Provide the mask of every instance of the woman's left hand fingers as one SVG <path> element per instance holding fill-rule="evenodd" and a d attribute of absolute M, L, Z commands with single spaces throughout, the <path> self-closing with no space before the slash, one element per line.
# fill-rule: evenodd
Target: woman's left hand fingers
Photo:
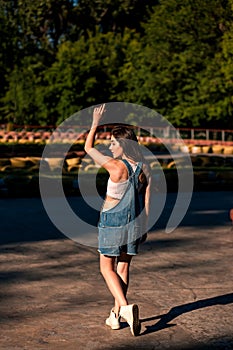
<path fill-rule="evenodd" d="M 100 106 L 99 109 L 99 113 L 102 115 L 105 109 L 105 104 L 104 104 Z"/>
<path fill-rule="evenodd" d="M 100 107 L 96 107 L 94 110 L 95 113 L 99 115 L 102 115 L 105 111 L 105 104 L 101 105 Z"/>

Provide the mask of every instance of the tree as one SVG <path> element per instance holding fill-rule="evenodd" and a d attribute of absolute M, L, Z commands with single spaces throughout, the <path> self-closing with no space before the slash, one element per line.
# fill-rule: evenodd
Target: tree
<path fill-rule="evenodd" d="M 129 31 L 123 35 L 110 32 L 105 34 L 99 33 L 93 36 L 90 32 L 88 40 L 82 37 L 74 43 L 66 42 L 59 46 L 56 62 L 45 72 L 45 83 L 46 87 L 43 90 L 42 95 L 43 103 L 40 105 L 45 105 L 47 117 L 54 115 L 59 123 L 74 113 L 81 109 L 86 108 L 91 105 L 105 102 L 116 101 L 119 93 L 120 93 L 124 83 L 118 76 L 120 68 L 124 63 L 126 51 L 131 42 L 133 34 Z"/>
<path fill-rule="evenodd" d="M 44 68 L 43 64 L 40 60 L 40 58 L 35 55 L 34 57 L 25 57 L 22 63 L 22 67 L 15 66 L 8 78 L 9 84 L 8 90 L 2 100 L 3 105 L 1 110 L 7 121 L 22 125 L 26 124 L 37 125 L 38 121 L 43 122 L 43 117 L 40 115 L 39 117 L 38 98 L 38 92 L 40 88 Z"/>
<path fill-rule="evenodd" d="M 38 123 L 43 120 L 43 116 L 40 118 L 38 114 L 37 92 L 41 91 L 43 87 L 41 75 L 42 70 L 50 66 L 55 61 L 56 57 L 57 48 L 60 42 L 65 39 L 68 32 L 69 22 L 74 5 L 74 1 L 66 0 L 45 0 L 41 1 L 21 0 L 16 1 L 12 0 L 0 0 L 0 17 L 2 20 L 0 26 L 0 32 L 2 43 L 0 50 L 0 75 L 2 84 L 0 92 L 1 110 L 1 120 L 13 120 L 17 123 Z"/>
<path fill-rule="evenodd" d="M 0 49 L 0 97 L 1 121 L 11 120 L 20 123 L 52 124 L 59 123 L 76 111 L 97 103 L 115 101 L 127 101 L 147 106 L 167 117 L 169 121 L 178 126 L 229 127 L 232 123 L 232 83 L 233 79 L 232 54 L 232 12 L 233 0 L 104 0 L 39 0 L 0 0 L 0 34 L 2 41 Z"/>
<path fill-rule="evenodd" d="M 203 95 L 203 87 L 206 86 L 206 90 L 210 89 L 209 74 L 214 72 L 216 56 L 221 50 L 221 43 L 223 36 L 223 32 L 221 26 L 232 13 L 226 1 L 220 0 L 198 0 L 194 2 L 190 0 L 164 0 L 156 7 L 154 12 L 147 24 L 145 25 L 146 35 L 145 57 L 143 69 L 140 75 L 147 77 L 142 86 L 146 91 L 151 100 L 154 107 L 176 125 L 181 126 L 205 126 L 210 125 L 206 120 L 214 122 L 220 117 L 222 111 L 216 109 L 213 116 L 211 110 L 213 91 L 209 94 Z M 218 79 L 222 79 L 216 70 L 215 72 L 218 76 Z M 145 67 L 147 67 L 147 74 L 145 74 Z"/>
<path fill-rule="evenodd" d="M 119 33 L 123 33 L 125 29 L 132 29 L 139 33 L 143 33 L 143 28 L 142 23 L 146 22 L 152 7 L 159 1 L 151 0 L 78 0 L 75 10 L 77 25 L 74 29 L 78 35 L 76 39 L 80 37 L 80 35 L 88 36 L 90 32 L 94 34 L 97 32 L 106 33 L 110 32 Z"/>
<path fill-rule="evenodd" d="M 221 45 L 222 51 L 216 55 L 215 65 L 214 67 L 216 74 L 214 75 L 220 77 L 214 85 L 216 89 L 218 89 L 218 98 L 215 105 L 220 111 L 217 115 L 218 115 L 220 123 L 224 122 L 227 128 L 232 129 L 233 127 L 233 35 L 232 12 L 227 19 L 221 25 L 223 33 L 223 39 Z M 233 1 L 231 0 L 229 4 L 233 13 Z"/>

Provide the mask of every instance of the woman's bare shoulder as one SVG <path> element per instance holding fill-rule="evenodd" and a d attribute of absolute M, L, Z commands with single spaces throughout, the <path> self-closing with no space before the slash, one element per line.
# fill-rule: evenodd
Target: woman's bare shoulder
<path fill-rule="evenodd" d="M 119 159 L 114 159 L 114 157 L 111 161 L 111 164 L 108 165 L 108 169 L 107 169 L 109 172 L 111 180 L 115 182 L 119 182 L 124 181 L 128 179 L 128 172 L 127 167 L 123 161 Z"/>

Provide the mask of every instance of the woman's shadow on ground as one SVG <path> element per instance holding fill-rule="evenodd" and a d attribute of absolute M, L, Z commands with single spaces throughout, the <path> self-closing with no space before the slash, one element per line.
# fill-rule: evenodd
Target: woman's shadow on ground
<path fill-rule="evenodd" d="M 166 328 L 171 327 L 177 325 L 173 323 L 172 324 L 168 324 L 177 317 L 185 313 L 195 310 L 216 305 L 224 305 L 228 304 L 233 303 L 233 293 L 222 295 L 211 298 L 205 299 L 173 307 L 168 313 L 139 320 L 143 323 L 159 319 L 159 321 L 154 324 L 150 326 L 145 326 L 146 330 L 139 335 L 144 335 L 158 331 Z"/>

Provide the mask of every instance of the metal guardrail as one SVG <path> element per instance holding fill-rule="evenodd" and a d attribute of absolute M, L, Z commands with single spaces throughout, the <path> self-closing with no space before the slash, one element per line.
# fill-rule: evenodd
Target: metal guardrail
<path fill-rule="evenodd" d="M 148 137 L 155 138 L 163 140 L 172 140 L 177 142 L 180 138 L 185 141 L 190 141 L 190 143 L 203 144 L 211 144 L 214 142 L 220 143 L 233 144 L 233 130 L 229 129 L 215 129 L 193 128 L 180 128 L 160 127 L 144 126 L 140 127 L 134 126 L 136 130 L 139 137 Z M 9 124 L 0 124 L 0 133 L 29 133 L 33 134 L 34 133 L 52 133 L 56 128 L 56 126 L 49 125 L 45 126 L 31 125 L 19 125 L 11 124 L 9 127 Z M 79 125 L 75 126 L 74 125 L 70 126 L 66 126 L 66 128 L 62 127 L 62 132 L 79 134 L 83 134 L 89 131 L 90 126 L 83 125 Z M 101 126 L 99 132 L 107 132 L 111 130 L 111 126 Z"/>

